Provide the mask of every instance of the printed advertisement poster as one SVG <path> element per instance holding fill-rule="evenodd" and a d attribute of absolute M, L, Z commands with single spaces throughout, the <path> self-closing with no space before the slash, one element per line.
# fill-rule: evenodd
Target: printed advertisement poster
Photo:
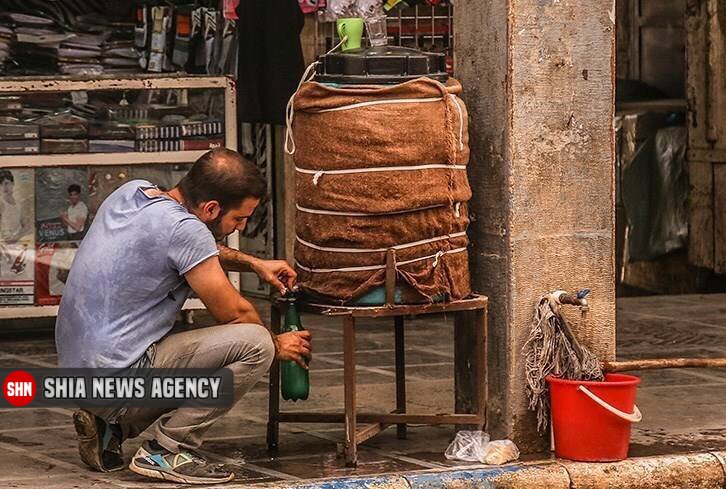
<path fill-rule="evenodd" d="M 89 224 L 88 189 L 88 172 L 86 168 L 41 168 L 36 170 L 36 219 L 37 241 L 41 243 L 46 242 L 75 241 L 82 239 Z"/>
<path fill-rule="evenodd" d="M 35 269 L 37 305 L 55 305 L 59 304 L 78 246 L 78 242 L 68 242 L 64 243 L 39 243 L 36 252 L 36 265 Z"/>
<path fill-rule="evenodd" d="M 35 247 L 34 236 L 34 179 L 33 170 L 25 169 L 0 169 L 0 306 L 13 305 L 32 305 L 34 301 L 34 251 Z"/>

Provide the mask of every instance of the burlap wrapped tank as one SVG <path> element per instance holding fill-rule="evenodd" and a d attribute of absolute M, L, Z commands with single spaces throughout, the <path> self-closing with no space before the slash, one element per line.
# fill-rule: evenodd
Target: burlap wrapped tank
<path fill-rule="evenodd" d="M 428 78 L 421 78 L 394 86 L 331 87 L 314 82 L 305 82 L 295 94 L 291 136 L 295 142 L 293 153 L 296 169 L 296 230 L 295 257 L 299 285 L 305 291 L 337 303 L 347 303 L 384 284 L 386 249 L 396 248 L 397 281 L 410 285 L 422 303 L 441 295 L 458 300 L 470 294 L 466 229 L 469 222 L 466 203 L 471 197 L 466 171 L 469 155 L 466 107 L 460 99 L 461 85 L 453 79 L 445 85 Z"/>

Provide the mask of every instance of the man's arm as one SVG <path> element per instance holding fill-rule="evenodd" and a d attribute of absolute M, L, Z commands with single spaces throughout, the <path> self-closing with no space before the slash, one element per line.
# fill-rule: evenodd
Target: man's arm
<path fill-rule="evenodd" d="M 221 323 L 250 323 L 264 325 L 259 315 L 252 304 L 241 296 L 231 284 L 220 265 L 220 261 L 217 256 L 213 256 L 194 267 L 184 275 L 190 286 L 205 305 L 214 318 Z"/>
<path fill-rule="evenodd" d="M 188 271 L 184 276 L 191 287 L 217 321 L 228 324 L 241 323 L 247 323 L 258 324 L 266 327 L 253 305 L 239 294 L 232 285 L 225 274 L 220 264 L 220 260 L 216 255 L 205 260 Z M 307 369 L 304 358 L 311 359 L 310 331 L 290 332 L 276 335 L 270 331 L 275 347 L 277 360 L 290 360 Z"/>
<path fill-rule="evenodd" d="M 223 269 L 227 271 L 248 272 L 254 272 L 263 280 L 276 288 L 283 294 L 285 293 L 295 285 L 297 274 L 287 262 L 283 260 L 263 260 L 230 248 L 220 244 L 216 245 L 220 251 L 219 260 Z"/>
<path fill-rule="evenodd" d="M 245 254 L 221 244 L 217 244 L 217 247 L 220 253 L 219 255 L 219 259 L 221 266 L 225 271 L 238 272 L 254 272 L 252 265 L 255 261 L 259 261 L 259 259 L 253 256 Z"/>
<path fill-rule="evenodd" d="M 79 217 L 79 219 L 75 221 L 67 217 L 63 219 L 65 223 L 75 231 L 78 232 L 83 230 L 85 222 L 85 219 L 81 220 Z"/>

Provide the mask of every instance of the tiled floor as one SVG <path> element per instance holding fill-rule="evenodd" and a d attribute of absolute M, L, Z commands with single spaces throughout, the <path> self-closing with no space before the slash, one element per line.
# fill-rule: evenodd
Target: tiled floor
<path fill-rule="evenodd" d="M 456 465 L 444 459 L 443 453 L 454 432 L 451 427 L 409 427 L 409 440 L 398 440 L 392 428 L 361 446 L 359 468 L 347 470 L 336 456 L 336 442 L 342 439 L 341 425 L 282 424 L 280 451 L 276 457 L 270 457 L 265 448 L 266 384 L 260 383 L 224 418 L 212 428 L 203 449 L 209 457 L 229 465 L 238 475 L 232 487 L 267 482 L 427 469 Z M 632 455 L 639 455 L 726 447 L 726 370 L 683 369 L 679 370 L 644 372 L 638 400 L 646 418 L 634 431 Z M 78 459 L 69 409 L 0 410 L 0 487 L 27 488 L 151 487 L 148 481 L 128 471 L 103 475 L 86 470 Z M 631 298 L 619 301 L 618 357 L 622 358 L 685 356 L 726 356 L 726 295 Z M 452 317 L 409 322 L 406 332 L 409 411 L 440 412 L 453 409 L 453 330 Z M 394 404 L 393 334 L 388 322 L 373 321 L 358 332 L 359 372 L 359 407 L 369 410 L 389 410 Z M 313 332 L 316 355 L 311 365 L 311 398 L 303 403 L 282 403 L 285 410 L 339 411 L 342 404 L 342 363 L 341 340 L 337 322 L 304 316 L 305 325 Z M 55 355 L 51 333 L 21 340 L 0 337 L 0 367 L 55 365 Z M 129 457 L 141 441 L 132 439 L 123 446 Z M 168 488 L 172 484 L 153 484 Z"/>

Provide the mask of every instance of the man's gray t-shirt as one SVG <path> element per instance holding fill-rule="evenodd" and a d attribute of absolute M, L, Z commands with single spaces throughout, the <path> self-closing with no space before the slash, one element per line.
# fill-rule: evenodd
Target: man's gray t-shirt
<path fill-rule="evenodd" d="M 122 368 L 134 364 L 152 344 L 171 331 L 176 315 L 192 291 L 182 276 L 199 263 L 218 253 L 215 240 L 207 226 L 177 202 L 165 196 L 150 197 L 143 191 L 155 186 L 146 180 L 133 180 L 120 187 L 104 201 L 77 252 L 63 293 L 56 323 L 56 341 L 59 367 Z"/>

